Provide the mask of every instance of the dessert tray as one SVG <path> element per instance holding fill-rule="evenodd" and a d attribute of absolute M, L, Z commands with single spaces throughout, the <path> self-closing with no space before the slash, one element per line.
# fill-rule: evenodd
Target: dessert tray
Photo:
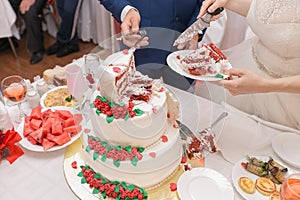
<path fill-rule="evenodd" d="M 30 142 L 26 137 L 24 137 L 23 133 L 25 121 L 25 119 L 24 119 L 19 126 L 17 130 L 20 134 L 22 138 L 22 139 L 19 143 L 25 148 L 31 151 L 40 152 L 49 152 L 59 150 L 64 148 L 70 145 L 78 139 L 81 135 L 85 126 L 85 119 L 82 119 L 80 123 L 81 127 L 82 125 L 82 130 L 78 133 L 72 137 L 70 141 L 60 146 L 54 146 L 47 150 L 44 150 L 43 146 L 39 145 L 35 145 L 31 143 Z M 42 109 L 42 112 L 46 110 L 50 109 L 53 111 L 56 109 L 69 111 L 73 114 L 79 114 L 80 112 L 71 108 L 65 107 L 54 107 L 50 108 L 46 108 Z"/>
<path fill-rule="evenodd" d="M 181 199 L 194 200 L 201 199 L 218 200 L 222 199 L 223 200 L 234 200 L 234 195 L 233 188 L 229 182 L 223 175 L 216 171 L 208 168 L 194 168 L 190 171 L 185 171 L 180 177 L 177 185 L 178 189 L 178 194 Z"/>
<path fill-rule="evenodd" d="M 295 167 L 300 168 L 300 157 L 298 153 L 300 152 L 300 136 L 294 133 L 281 133 L 283 134 L 279 134 L 273 138 L 272 143 L 272 145 L 273 149 L 278 156 L 283 160 L 289 164 Z"/>
<path fill-rule="evenodd" d="M 242 197 L 247 200 L 254 200 L 258 199 L 263 200 L 267 200 L 271 197 L 262 195 L 259 191 L 255 191 L 253 194 L 249 194 L 243 191 L 240 187 L 238 183 L 239 178 L 242 177 L 247 177 L 251 179 L 255 182 L 255 181 L 260 177 L 256 175 L 247 171 L 247 170 L 242 167 L 241 163 L 243 162 L 247 162 L 247 159 L 245 158 L 235 163 L 234 167 L 233 165 L 232 174 L 232 181 L 235 188 Z M 252 156 L 254 157 L 265 162 L 269 160 L 270 157 L 268 156 Z M 293 172 L 289 167 L 288 170 L 285 174 L 285 178 L 286 177 L 293 173 Z M 286 165 L 282 163 L 277 160 L 275 161 L 281 165 L 285 166 Z"/>
<path fill-rule="evenodd" d="M 167 60 L 168 66 L 173 70 L 179 74 L 184 76 L 195 80 L 210 81 L 216 81 L 228 78 L 228 75 L 221 74 L 215 75 L 217 76 L 209 75 L 203 75 L 201 76 L 193 75 L 189 73 L 184 70 L 182 64 L 180 63 L 180 59 L 177 58 L 180 57 L 184 57 L 194 51 L 195 50 L 178 50 L 180 51 L 176 51 L 168 55 Z M 226 61 L 229 66 L 230 65 L 229 61 Z"/>

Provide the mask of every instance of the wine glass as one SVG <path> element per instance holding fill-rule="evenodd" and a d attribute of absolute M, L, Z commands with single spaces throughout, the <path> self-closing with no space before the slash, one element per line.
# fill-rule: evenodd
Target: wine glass
<path fill-rule="evenodd" d="M 19 115 L 17 117 L 14 121 L 17 123 L 21 123 L 23 117 L 24 119 L 25 115 L 25 114 L 21 108 L 21 102 L 25 97 L 27 90 L 26 83 L 24 79 L 20 76 L 16 75 L 12 75 L 5 78 L 1 81 L 1 89 L 4 97 L 10 101 L 14 103 L 17 103 L 19 111 Z"/>
<path fill-rule="evenodd" d="M 96 83 L 99 77 L 98 78 L 99 72 L 99 67 L 101 63 L 101 61 L 100 57 L 96 54 L 93 54 L 91 53 L 84 56 L 84 61 L 85 77 L 88 82 L 89 88 L 93 89 L 94 91 Z"/>
<path fill-rule="evenodd" d="M 281 196 L 281 200 L 300 200 L 300 173 L 296 173 L 291 175 L 290 175 L 284 182 L 281 187 L 280 196 Z"/>
<path fill-rule="evenodd" d="M 88 88 L 82 72 L 80 67 L 78 65 L 74 64 L 69 64 L 66 69 L 66 73 L 67 87 L 72 96 L 77 100 L 79 105 L 81 105 L 85 96 L 85 93 Z"/>

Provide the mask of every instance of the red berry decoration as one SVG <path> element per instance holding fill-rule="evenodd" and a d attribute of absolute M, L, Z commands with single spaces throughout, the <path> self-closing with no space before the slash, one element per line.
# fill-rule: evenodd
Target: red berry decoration
<path fill-rule="evenodd" d="M 122 52 L 124 53 L 122 54 L 126 54 L 125 55 L 129 53 L 129 50 L 128 49 L 124 49 Z"/>
<path fill-rule="evenodd" d="M 159 92 L 163 92 L 165 90 L 162 86 L 159 90 Z"/>
<path fill-rule="evenodd" d="M 88 74 L 87 73 L 86 78 L 89 82 L 90 84 L 94 84 L 95 82 L 92 76 L 92 74 Z"/>
<path fill-rule="evenodd" d="M 183 164 L 187 162 L 187 158 L 186 157 L 182 157 L 181 162 Z"/>
<path fill-rule="evenodd" d="M 178 55 L 177 54 L 176 59 L 180 60 L 180 55 Z"/>
<path fill-rule="evenodd" d="M 173 192 L 177 190 L 177 184 L 172 182 L 171 184 L 170 182 L 170 190 Z"/>
<path fill-rule="evenodd" d="M 168 137 L 166 135 L 162 135 L 164 136 L 161 136 L 162 142 L 166 143 L 167 141 L 168 143 Z"/>
<path fill-rule="evenodd" d="M 89 128 L 85 128 L 84 131 L 84 133 L 90 133 L 91 130 Z"/>
<path fill-rule="evenodd" d="M 122 70 L 118 67 L 113 67 L 113 71 L 116 73 L 120 73 L 121 71 Z"/>
<path fill-rule="evenodd" d="M 77 169 L 77 162 L 75 161 L 73 161 L 72 164 L 71 164 L 73 169 Z"/>

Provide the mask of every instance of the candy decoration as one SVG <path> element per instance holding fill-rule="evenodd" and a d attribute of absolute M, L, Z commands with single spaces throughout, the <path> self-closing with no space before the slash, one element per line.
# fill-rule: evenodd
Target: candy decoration
<path fill-rule="evenodd" d="M 187 158 L 186 157 L 182 157 L 181 162 L 183 164 L 187 162 Z"/>
<path fill-rule="evenodd" d="M 172 182 L 171 184 L 170 182 L 170 189 L 172 192 L 177 191 L 177 184 Z"/>
<path fill-rule="evenodd" d="M 116 73 L 120 73 L 121 71 L 122 70 L 118 67 L 113 67 L 113 71 Z"/>
<path fill-rule="evenodd" d="M 166 143 L 167 141 L 168 143 L 168 137 L 166 135 L 162 135 L 164 136 L 161 136 L 162 142 Z"/>
<path fill-rule="evenodd" d="M 77 162 L 75 161 L 73 161 L 71 165 L 73 169 L 77 169 Z"/>
<path fill-rule="evenodd" d="M 90 133 L 91 129 L 87 128 L 84 129 L 84 133 L 87 133 L 85 134 Z"/>
<path fill-rule="evenodd" d="M 153 158 L 157 157 L 156 156 L 156 153 L 154 152 L 150 152 L 149 155 Z"/>
<path fill-rule="evenodd" d="M 125 55 L 129 53 L 129 50 L 128 49 L 124 49 L 122 52 L 124 53 L 122 54 L 126 54 Z"/>

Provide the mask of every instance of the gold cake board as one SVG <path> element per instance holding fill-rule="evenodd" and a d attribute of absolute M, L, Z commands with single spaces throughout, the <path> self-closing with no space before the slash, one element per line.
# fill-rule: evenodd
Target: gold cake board
<path fill-rule="evenodd" d="M 69 186 L 73 192 L 79 199 L 84 200 L 96 200 L 103 199 L 101 195 L 92 194 L 92 189 L 89 188 L 88 184 L 81 184 L 81 178 L 76 175 L 81 171 L 80 166 L 84 165 L 84 161 L 81 159 L 79 154 L 82 149 L 82 143 L 80 139 L 78 139 L 68 147 L 65 153 L 64 162 L 64 174 L 67 182 Z M 182 166 L 179 166 L 178 168 L 170 178 L 157 186 L 153 189 L 147 190 L 148 194 L 148 200 L 156 200 L 158 199 L 163 200 L 178 200 L 180 199 L 176 191 L 172 192 L 170 189 L 170 183 L 176 183 L 183 172 Z M 204 162 L 193 162 L 189 161 L 192 167 L 203 167 Z M 72 164 L 75 160 L 77 164 L 77 169 L 72 168 Z M 110 199 L 109 197 L 105 199 Z"/>

